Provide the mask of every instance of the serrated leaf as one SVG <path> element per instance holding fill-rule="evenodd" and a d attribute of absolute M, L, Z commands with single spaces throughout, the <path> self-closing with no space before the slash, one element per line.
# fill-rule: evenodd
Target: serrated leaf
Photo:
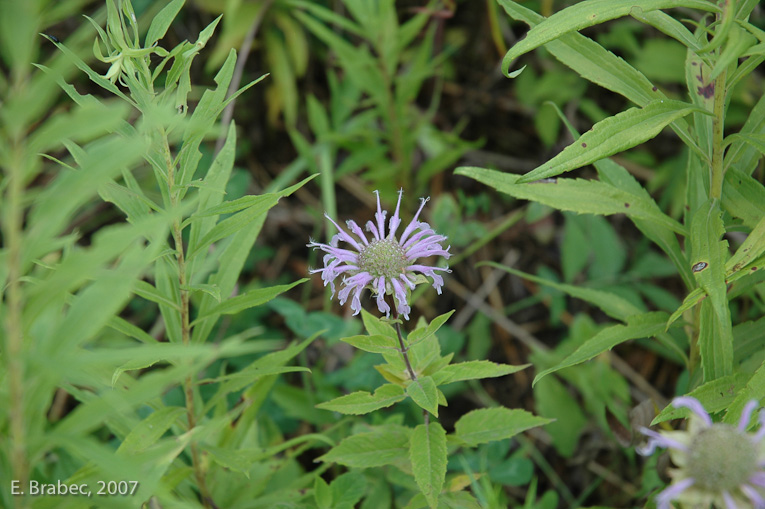
<path fill-rule="evenodd" d="M 486 360 L 474 360 L 448 365 L 432 374 L 432 377 L 437 386 L 466 380 L 499 377 L 514 373 L 529 367 L 531 364 L 520 365 L 518 366 L 494 363 Z"/>
<path fill-rule="evenodd" d="M 533 381 L 532 386 L 543 377 L 558 370 L 584 362 L 593 358 L 602 353 L 610 350 L 615 346 L 629 340 L 654 336 L 664 331 L 668 315 L 663 312 L 650 312 L 644 314 L 631 316 L 627 320 L 627 325 L 614 325 L 603 329 L 594 336 L 583 343 L 578 349 L 568 356 L 556 366 L 545 370 L 538 374 Z"/>
<path fill-rule="evenodd" d="M 203 314 L 199 316 L 192 322 L 192 326 L 201 320 L 213 315 L 222 314 L 228 315 L 235 314 L 247 309 L 261 305 L 269 301 L 278 295 L 289 290 L 299 284 L 308 281 L 308 278 L 304 278 L 293 283 L 285 285 L 279 285 L 266 288 L 251 290 L 241 295 L 231 298 L 208 310 Z"/>
<path fill-rule="evenodd" d="M 556 176 L 636 146 L 658 135 L 665 126 L 693 112 L 706 112 L 692 104 L 666 99 L 660 99 L 649 102 L 643 108 L 631 108 L 597 123 L 577 140 L 552 159 L 518 179 L 518 184 Z"/>
<path fill-rule="evenodd" d="M 321 409 L 340 412 L 344 414 L 359 415 L 366 414 L 378 409 L 387 407 L 405 399 L 405 392 L 403 388 L 397 385 L 391 384 L 386 384 L 379 387 L 373 394 L 366 391 L 359 391 L 316 405 L 316 407 Z"/>
<path fill-rule="evenodd" d="M 428 376 L 420 376 L 417 380 L 413 380 L 406 388 L 406 392 L 417 405 L 438 417 L 438 390 L 432 377 Z"/>
<path fill-rule="evenodd" d="M 407 342 L 410 347 L 418 343 L 427 339 L 438 331 L 438 330 L 451 316 L 455 312 L 452 310 L 435 318 L 425 327 L 420 327 L 409 333 L 407 338 Z"/>
<path fill-rule="evenodd" d="M 516 198 L 531 200 L 561 210 L 602 215 L 625 214 L 632 218 L 646 220 L 684 235 L 687 233 L 685 227 L 662 212 L 650 197 L 635 194 L 602 181 L 579 179 L 559 179 L 547 182 L 520 184 L 523 177 L 498 171 L 472 167 L 460 167 L 454 173 L 469 177 Z"/>
<path fill-rule="evenodd" d="M 522 409 L 510 409 L 502 407 L 494 407 L 474 410 L 462 416 L 455 425 L 455 436 L 463 442 L 471 446 L 507 439 L 512 437 L 526 430 L 552 422 L 551 419 L 536 416 Z"/>
<path fill-rule="evenodd" d="M 333 462 L 352 468 L 367 468 L 378 467 L 391 464 L 397 464 L 408 461 L 409 453 L 409 440 L 412 433 L 411 428 L 395 425 L 386 425 L 378 427 L 371 432 L 359 433 L 347 437 L 316 461 Z"/>
<path fill-rule="evenodd" d="M 734 400 L 736 395 L 745 385 L 751 375 L 744 373 L 738 373 L 731 375 L 722 377 L 712 381 L 703 384 L 687 394 L 701 402 L 705 409 L 710 413 L 715 413 L 724 410 L 729 407 Z M 666 421 L 679 418 L 686 418 L 690 416 L 692 412 L 686 407 L 676 408 L 670 403 L 655 417 L 651 423 L 653 425 Z"/>
<path fill-rule="evenodd" d="M 563 35 L 616 18 L 629 15 L 633 8 L 638 7 L 645 13 L 658 9 L 677 7 L 688 7 L 710 12 L 719 11 L 717 5 L 701 0 L 587 0 L 573 5 L 554 14 L 530 30 L 525 37 L 509 50 L 503 58 L 502 67 L 503 73 L 508 74 L 510 64 L 518 57 Z"/>
<path fill-rule="evenodd" d="M 380 335 L 389 337 L 397 340 L 397 335 L 395 329 L 390 324 L 371 314 L 362 308 L 362 320 L 369 335 Z"/>
<path fill-rule="evenodd" d="M 341 338 L 341 340 L 361 350 L 372 353 L 387 354 L 399 349 L 397 342 L 392 338 L 388 336 L 378 335 L 359 335 L 345 338 Z"/>
<path fill-rule="evenodd" d="M 443 487 L 445 479 L 447 462 L 446 433 L 439 423 L 433 422 L 427 426 L 423 424 L 416 427 L 411 435 L 409 455 L 412 467 L 412 473 L 417 484 L 432 509 L 437 507 L 439 495 Z"/>

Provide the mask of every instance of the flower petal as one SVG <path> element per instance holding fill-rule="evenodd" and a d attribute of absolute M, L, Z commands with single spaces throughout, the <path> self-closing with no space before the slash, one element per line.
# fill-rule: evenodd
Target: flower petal
<path fill-rule="evenodd" d="M 350 244 L 358 251 L 362 251 L 362 248 L 356 240 L 355 240 L 343 229 L 325 212 L 325 217 L 333 224 L 338 231 L 336 237 L 341 239 Z"/>
<path fill-rule="evenodd" d="M 427 197 L 428 198 L 421 198 L 421 203 L 419 209 L 410 223 L 406 228 L 403 233 L 399 241 L 402 246 L 406 241 L 406 240 L 413 231 L 419 227 L 418 219 L 419 215 L 422 210 L 427 202 L 431 198 Z"/>
<path fill-rule="evenodd" d="M 407 296 L 406 292 L 401 284 L 397 279 L 390 280 L 394 290 L 394 297 L 398 302 L 396 306 L 397 312 L 402 315 L 408 320 L 411 309 L 407 301 Z"/>
<path fill-rule="evenodd" d="M 389 229 L 390 231 L 388 237 L 389 239 L 393 239 L 398 228 L 401 222 L 399 215 L 400 205 L 403 192 L 403 189 L 400 189 L 398 195 L 398 199 L 396 207 L 394 214 L 391 218 L 389 224 Z"/>
<path fill-rule="evenodd" d="M 685 407 L 689 409 L 701 419 L 707 426 L 711 426 L 712 422 L 711 418 L 702 405 L 697 399 L 689 396 L 683 396 L 681 397 L 677 397 L 672 401 L 672 405 L 677 408 Z"/>
<path fill-rule="evenodd" d="M 377 195 L 377 211 L 375 215 L 380 236 L 380 238 L 385 238 L 385 218 L 387 214 L 387 211 L 382 211 L 381 206 L 379 192 L 375 190 L 375 194 Z"/>
<path fill-rule="evenodd" d="M 386 290 L 385 287 L 385 278 L 381 276 L 382 277 L 377 278 L 373 283 L 377 291 L 377 298 L 376 300 L 379 311 L 386 314 L 386 316 L 389 316 L 390 310 L 390 306 L 386 303 L 384 298 Z"/>
<path fill-rule="evenodd" d="M 670 502 L 696 482 L 693 478 L 687 478 L 674 483 L 656 496 L 657 509 L 670 509 Z"/>
<path fill-rule="evenodd" d="M 638 430 L 649 438 L 649 442 L 643 447 L 636 448 L 636 451 L 643 456 L 648 456 L 652 455 L 657 447 L 666 448 L 672 448 L 687 451 L 687 446 L 677 441 L 667 437 L 651 429 L 641 426 Z"/>
<path fill-rule="evenodd" d="M 752 503 L 755 508 L 760 509 L 765 508 L 765 500 L 756 489 L 746 484 L 741 484 L 740 489 L 749 499 Z"/>
<path fill-rule="evenodd" d="M 752 414 L 758 405 L 758 400 L 750 400 L 746 405 L 743 410 L 737 427 L 740 432 L 745 432 L 749 425 L 751 418 Z"/>

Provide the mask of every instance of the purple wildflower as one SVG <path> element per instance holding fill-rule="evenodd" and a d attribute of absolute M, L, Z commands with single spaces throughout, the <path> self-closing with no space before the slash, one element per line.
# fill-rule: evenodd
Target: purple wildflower
<path fill-rule="evenodd" d="M 449 245 L 445 250 L 440 243 L 448 239 L 438 234 L 426 223 L 417 220 L 428 198 L 421 199 L 421 204 L 413 219 L 403 231 L 400 238 L 395 237 L 401 223 L 399 212 L 403 190 L 400 190 L 395 212 L 389 221 L 387 235 L 385 227 L 387 212 L 381 209 L 379 193 L 375 191 L 377 195 L 377 210 L 374 221 L 366 222 L 366 230 L 372 234 L 369 239 L 354 220 L 347 221 L 348 228 L 356 237 L 347 232 L 325 213 L 327 218 L 334 224 L 338 231 L 328 244 L 318 243 L 312 240 L 307 246 L 324 250 L 323 268 L 310 270 L 310 274 L 321 272 L 325 287 L 329 283 L 333 297 L 335 292 L 334 280 L 341 274 L 343 287 L 338 294 L 340 305 L 344 304 L 351 295 L 351 306 L 356 316 L 361 310 L 361 292 L 368 287 L 376 294 L 376 301 L 379 311 L 389 316 L 391 309 L 385 299 L 386 294 L 393 294 L 397 313 L 407 318 L 411 309 L 408 303 L 408 292 L 421 282 L 428 282 L 423 276 L 432 278 L 432 285 L 440 295 L 444 280 L 436 271 L 452 272 L 448 269 L 416 263 L 419 258 L 439 255 L 449 259 Z M 339 241 L 346 242 L 347 248 L 338 247 Z"/>
<path fill-rule="evenodd" d="M 679 500 L 689 505 L 700 504 L 707 508 L 711 504 L 718 508 L 733 509 L 751 507 L 758 509 L 765 509 L 765 408 L 759 412 L 760 429 L 755 433 L 746 433 L 750 420 L 758 404 L 755 400 L 750 401 L 743 410 L 737 427 L 722 423 L 714 423 L 699 401 L 692 397 L 685 396 L 673 399 L 674 407 L 685 407 L 692 411 L 687 431 L 668 431 L 657 432 L 643 427 L 640 431 L 649 437 L 647 446 L 637 451 L 644 455 L 651 455 L 657 447 L 667 448 L 673 462 L 677 468 L 670 471 L 673 483 L 656 497 L 657 509 L 669 509 L 671 500 Z"/>

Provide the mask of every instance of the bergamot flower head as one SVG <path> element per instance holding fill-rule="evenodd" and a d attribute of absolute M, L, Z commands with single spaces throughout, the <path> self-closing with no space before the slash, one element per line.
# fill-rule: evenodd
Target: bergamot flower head
<path fill-rule="evenodd" d="M 637 451 L 644 455 L 651 455 L 657 447 L 667 448 L 672 461 L 677 468 L 670 470 L 672 481 L 669 487 L 656 496 L 657 509 L 669 509 L 673 500 L 680 501 L 690 507 L 708 507 L 712 504 L 721 509 L 765 508 L 765 408 L 759 412 L 760 429 L 755 433 L 748 433 L 747 429 L 752 415 L 758 404 L 755 400 L 750 401 L 743 410 L 737 426 L 714 422 L 699 401 L 687 396 L 673 399 L 673 406 L 692 410 L 687 431 L 664 431 L 658 432 L 642 427 L 641 432 L 649 437 L 647 446 Z"/>
<path fill-rule="evenodd" d="M 450 258 L 449 246 L 444 249 L 441 244 L 448 239 L 444 235 L 438 235 L 427 223 L 417 220 L 428 198 L 422 198 L 420 206 L 412 221 L 404 229 L 400 237 L 395 237 L 401 222 L 399 213 L 403 189 L 399 193 L 395 212 L 389 221 L 386 234 L 386 211 L 381 209 L 379 192 L 375 191 L 377 195 L 377 210 L 374 221 L 366 222 L 366 229 L 371 235 L 369 239 L 353 219 L 346 222 L 351 234 L 339 226 L 329 215 L 325 214 L 338 230 L 328 245 L 311 240 L 307 246 L 324 251 L 323 268 L 310 270 L 310 273 L 321 273 L 325 286 L 330 285 L 333 297 L 335 293 L 335 279 L 342 274 L 341 289 L 338 294 L 340 305 L 344 304 L 352 293 L 351 306 L 355 316 L 361 311 L 361 293 L 367 286 L 376 296 L 376 301 L 379 311 L 389 316 L 391 309 L 385 299 L 385 295 L 393 295 L 397 314 L 402 315 L 407 319 L 411 309 L 408 302 L 409 292 L 422 282 L 430 282 L 422 276 L 430 277 L 434 288 L 440 294 L 444 278 L 436 271 L 451 272 L 449 269 L 417 263 L 418 259 L 435 255 Z M 339 247 L 340 240 L 348 245 L 344 248 Z"/>

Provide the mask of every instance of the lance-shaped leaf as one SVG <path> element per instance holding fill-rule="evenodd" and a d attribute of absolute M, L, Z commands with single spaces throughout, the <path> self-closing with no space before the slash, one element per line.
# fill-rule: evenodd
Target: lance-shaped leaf
<path fill-rule="evenodd" d="M 575 4 L 554 14 L 530 30 L 525 37 L 510 49 L 503 58 L 502 67 L 503 73 L 508 74 L 510 64 L 520 56 L 563 35 L 616 18 L 628 15 L 633 8 L 638 7 L 644 12 L 673 7 L 687 7 L 707 11 L 719 11 L 718 7 L 713 3 L 702 0 L 587 0 Z"/>
<path fill-rule="evenodd" d="M 551 419 L 536 416 L 524 410 L 518 409 L 510 409 L 501 407 L 474 410 L 461 417 L 455 425 L 455 437 L 472 447 L 480 444 L 507 439 L 512 437 L 523 431 L 552 422 Z"/>
<path fill-rule="evenodd" d="M 660 225 L 677 233 L 686 234 L 686 230 L 680 223 L 663 213 L 651 198 L 641 194 L 634 194 L 604 181 L 579 179 L 560 179 L 522 184 L 521 180 L 526 177 L 475 167 L 461 167 L 456 170 L 455 174 L 467 176 L 514 197 L 538 202 L 561 210 L 602 215 L 625 214 L 633 218 L 646 220 Z"/>
<path fill-rule="evenodd" d="M 615 346 L 628 340 L 654 336 L 664 331 L 668 315 L 663 312 L 652 312 L 634 316 L 627 318 L 627 325 L 616 325 L 603 329 L 594 336 L 583 343 L 578 349 L 568 356 L 556 366 L 543 371 L 536 376 L 532 385 L 545 376 L 558 370 L 584 362 L 593 358 L 602 353 L 610 350 Z"/>
<path fill-rule="evenodd" d="M 433 422 L 427 426 L 423 424 L 416 427 L 410 438 L 410 459 L 412 467 L 412 472 L 416 482 L 431 508 L 436 508 L 438 504 L 438 497 L 443 487 L 445 479 L 447 460 L 446 433 L 439 423 Z"/>
<path fill-rule="evenodd" d="M 649 102 L 643 108 L 631 108 L 599 122 L 555 157 L 544 164 L 521 177 L 517 183 L 527 183 L 540 179 L 552 177 L 586 165 L 636 146 L 656 136 L 669 124 L 693 112 L 704 112 L 706 111 L 688 103 L 666 99 L 660 99 Z"/>
<path fill-rule="evenodd" d="M 405 393 L 403 388 L 397 385 L 391 384 L 385 384 L 378 388 L 373 394 L 366 391 L 359 391 L 316 405 L 316 407 L 321 409 L 340 412 L 344 414 L 359 415 L 365 414 L 381 408 L 387 407 L 405 399 Z"/>
<path fill-rule="evenodd" d="M 235 314 L 247 309 L 261 305 L 269 301 L 278 295 L 308 280 L 306 277 L 302 279 L 290 284 L 251 290 L 241 295 L 229 299 L 210 309 L 203 314 L 197 317 L 192 324 L 193 325 L 207 317 L 212 315 L 223 314 Z"/>
<path fill-rule="evenodd" d="M 531 365 L 529 364 L 516 366 L 512 365 L 494 363 L 486 360 L 474 360 L 465 362 L 448 365 L 434 373 L 432 377 L 436 385 L 444 385 L 460 381 L 475 379 L 491 378 L 503 376 L 517 372 Z"/>

